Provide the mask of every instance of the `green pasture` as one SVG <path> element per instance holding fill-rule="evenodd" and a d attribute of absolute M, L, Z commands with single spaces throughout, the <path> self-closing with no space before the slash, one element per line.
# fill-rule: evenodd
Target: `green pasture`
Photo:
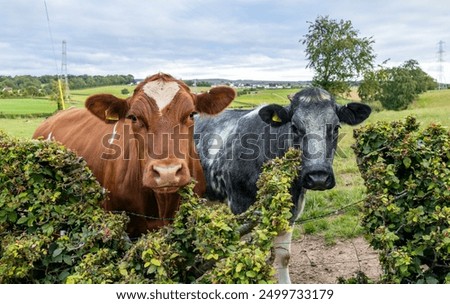
<path fill-rule="evenodd" d="M 120 98 L 125 98 L 129 97 L 129 95 L 133 93 L 135 86 L 125 85 L 113 85 L 115 86 L 110 86 L 91 88 L 76 90 L 71 90 L 70 92 L 71 104 L 83 106 L 85 100 L 91 95 L 105 93 L 111 94 L 116 96 Z M 129 94 L 122 94 L 122 89 L 127 89 L 129 92 Z"/>
<path fill-rule="evenodd" d="M 31 98 L 27 99 L 0 99 L 0 128 L 13 135 L 21 136 L 22 134 L 31 135 L 34 130 L 35 125 L 23 123 L 25 121 L 42 121 L 44 118 L 34 118 L 36 113 L 40 115 L 45 114 L 49 116 L 56 111 L 56 102 L 52 101 L 47 98 Z M 441 91 L 430 91 L 420 95 L 417 101 L 406 110 L 402 111 L 382 111 L 371 115 L 369 121 L 400 119 L 409 115 L 416 115 L 422 123 L 440 122 L 444 125 L 450 125 L 450 90 L 443 90 Z M 243 95 L 237 96 L 230 107 L 233 108 L 252 108 L 262 104 L 268 104 L 272 103 L 285 104 L 289 102 L 287 96 L 299 90 L 297 89 L 263 89 Z M 135 86 L 123 85 L 76 90 L 70 90 L 71 101 L 67 102 L 66 107 L 83 107 L 87 97 L 94 94 L 107 93 L 123 98 L 129 97 L 120 92 L 126 88 L 132 94 Z M 17 124 L 12 120 L 3 118 L 5 114 L 8 119 L 10 115 L 22 115 L 27 117 L 19 119 Z M 209 90 L 209 88 L 197 87 L 191 89 L 197 93 Z M 339 102 L 344 103 L 348 101 L 340 99 Z"/>
<path fill-rule="evenodd" d="M 269 104 L 273 103 L 280 104 L 288 104 L 289 100 L 287 96 L 298 91 L 300 89 L 265 89 L 263 90 L 252 91 L 247 94 L 241 95 L 236 97 L 231 106 L 233 108 L 251 108 L 263 104 Z"/>
<path fill-rule="evenodd" d="M 55 101 L 51 101 L 47 98 L 38 98 L 34 99 L 30 98 L 17 98 L 12 99 L 0 99 L 0 116 L 9 114 L 16 115 L 31 115 L 47 113 L 50 114 L 56 111 L 57 106 Z"/>
<path fill-rule="evenodd" d="M 230 107 L 233 108 L 251 108 L 261 104 L 267 104 L 272 103 L 285 104 L 289 102 L 287 96 L 298 91 L 298 89 L 265 89 L 263 90 L 253 91 L 243 95 L 237 96 Z M 71 91 L 70 95 L 72 100 L 71 104 L 78 105 L 82 105 L 88 96 L 95 94 L 106 93 L 112 94 L 121 98 L 126 98 L 130 95 L 122 95 L 121 91 L 126 88 L 132 95 L 135 86 L 121 85 L 123 86 L 112 86 L 102 87 Z M 199 93 L 208 91 L 210 87 L 195 87 L 190 90 L 195 93 Z"/>
<path fill-rule="evenodd" d="M 321 235 L 328 243 L 332 243 L 339 238 L 352 238 L 361 234 L 362 229 L 359 225 L 359 203 L 365 195 L 365 188 L 359 173 L 351 146 L 354 142 L 353 135 L 353 128 L 343 125 L 339 147 L 335 160 L 334 167 L 337 183 L 334 189 L 326 191 L 309 191 L 304 214 L 300 219 L 300 224 L 296 226 L 295 234 L 307 233 Z M 430 91 L 420 95 L 417 101 L 404 111 L 386 111 L 374 112 L 368 120 L 370 122 L 381 120 L 389 121 L 402 119 L 409 115 L 415 115 L 420 122 L 424 125 L 437 122 L 445 126 L 450 126 L 450 89 L 440 91 Z M 56 110 L 56 103 L 45 99 L 18 99 L 4 100 L 0 99 L 0 113 L 19 114 L 52 113 Z M 231 107 L 249 108 L 264 104 L 274 103 L 285 104 L 289 102 L 287 96 L 298 89 L 275 89 L 273 90 L 261 90 L 237 97 Z M 31 137 L 35 129 L 44 118 L 26 118 L 10 119 L 0 118 L 0 128 L 12 135 L 22 137 Z M 82 107 L 86 98 L 90 95 L 101 93 L 110 93 L 123 98 L 128 97 L 120 93 L 122 89 L 127 88 L 131 94 L 135 87 L 129 86 L 111 86 L 98 88 L 71 91 L 72 100 L 67 106 Z M 208 91 L 208 88 L 192 88 L 194 92 Z M 339 100 L 341 104 L 347 100 Z"/>
<path fill-rule="evenodd" d="M 33 134 L 35 129 L 40 125 L 45 118 L 17 118 L 13 119 L 9 118 L 0 118 L 0 129 L 11 135 L 18 137 L 31 138 Z"/>

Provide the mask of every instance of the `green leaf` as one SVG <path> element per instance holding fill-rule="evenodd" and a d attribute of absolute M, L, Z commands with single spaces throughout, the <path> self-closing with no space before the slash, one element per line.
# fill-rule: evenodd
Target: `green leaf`
<path fill-rule="evenodd" d="M 156 272 L 157 267 L 155 265 L 152 265 L 148 268 L 147 272 L 148 274 L 152 274 L 152 273 Z"/>
<path fill-rule="evenodd" d="M 12 212 L 8 214 L 8 218 L 10 222 L 16 222 L 17 218 L 17 216 L 18 216 L 16 212 Z"/>
<path fill-rule="evenodd" d="M 42 231 L 43 231 L 45 235 L 49 236 L 53 234 L 54 230 L 54 228 L 51 224 L 47 224 L 42 227 Z"/>
<path fill-rule="evenodd" d="M 72 257 L 68 255 L 65 255 L 63 258 L 64 263 L 66 263 L 68 265 L 72 265 L 73 263 Z"/>
<path fill-rule="evenodd" d="M 235 270 L 238 274 L 242 269 L 244 266 L 244 264 L 240 263 L 239 262 L 235 269 Z"/>
<path fill-rule="evenodd" d="M 246 272 L 246 276 L 250 278 L 255 278 L 257 275 L 257 273 L 251 270 L 250 270 Z"/>
<path fill-rule="evenodd" d="M 61 272 L 58 276 L 58 279 L 63 282 L 70 274 L 69 272 L 65 270 L 66 271 Z"/>
<path fill-rule="evenodd" d="M 60 255 L 63 251 L 63 248 L 58 248 L 54 250 L 52 254 L 52 257 L 56 257 Z"/>
<path fill-rule="evenodd" d="M 127 275 L 128 277 L 128 273 L 127 269 L 123 268 L 119 268 L 119 272 L 121 275 L 126 277 Z"/>
<path fill-rule="evenodd" d="M 150 262 L 151 264 L 159 267 L 160 265 L 161 267 L 161 261 L 154 258 L 152 258 Z"/>
<path fill-rule="evenodd" d="M 28 217 L 22 217 L 18 219 L 17 222 L 18 225 L 26 223 L 28 221 Z"/>
<path fill-rule="evenodd" d="M 403 164 L 404 164 L 406 168 L 409 168 L 411 164 L 411 159 L 409 157 L 405 157 L 403 160 Z"/>
<path fill-rule="evenodd" d="M 427 276 L 425 279 L 426 283 L 429 284 L 436 284 L 440 283 L 436 278 L 431 276 Z"/>

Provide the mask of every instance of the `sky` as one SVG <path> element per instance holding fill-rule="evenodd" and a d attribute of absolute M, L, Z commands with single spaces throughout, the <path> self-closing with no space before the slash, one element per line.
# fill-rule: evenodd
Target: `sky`
<path fill-rule="evenodd" d="M 211 78 L 298 81 L 311 80 L 315 72 L 306 68 L 307 64 L 304 45 L 300 42 L 308 32 L 309 22 L 313 22 L 319 16 L 327 16 L 336 20 L 350 20 L 354 28 L 359 31 L 359 37 L 371 37 L 375 41 L 373 45 L 377 65 L 388 59 L 388 66 L 397 66 L 410 59 L 417 60 L 421 68 L 434 78 L 450 82 L 450 1 L 434 0 L 373 0 L 369 1 L 331 0 L 221 0 L 125 0 L 0 0 L 0 75 L 53 75 L 61 73 L 62 53 L 62 40 L 67 42 L 67 73 L 75 75 L 133 74 L 136 78 L 143 78 L 161 71 L 182 79 L 198 79 Z M 443 64 L 438 61 L 439 41 L 443 41 Z"/>

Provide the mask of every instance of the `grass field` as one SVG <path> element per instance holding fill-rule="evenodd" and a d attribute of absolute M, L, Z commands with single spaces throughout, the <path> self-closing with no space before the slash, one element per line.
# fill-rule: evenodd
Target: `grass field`
<path fill-rule="evenodd" d="M 2 117 L 2 114 L 9 115 L 28 115 L 31 117 L 13 119 L 7 118 L 0 118 L 0 124 L 0 128 L 13 135 L 23 137 L 31 137 L 35 129 L 44 118 L 31 118 L 37 114 L 46 114 L 49 116 L 56 111 L 57 106 L 55 101 L 51 101 L 47 98 L 30 98 L 28 99 L 0 99 L 0 117 Z M 251 108 L 261 104 L 275 103 L 286 104 L 289 102 L 287 95 L 296 92 L 296 89 L 275 89 L 271 90 L 261 90 L 255 93 L 239 96 L 232 102 L 231 108 Z M 83 107 L 86 99 L 91 95 L 103 93 L 112 94 L 121 98 L 126 98 L 130 95 L 122 94 L 121 91 L 126 88 L 132 94 L 135 87 L 127 85 L 120 85 L 118 86 L 110 86 L 76 90 L 71 90 L 70 94 L 71 100 L 66 103 L 66 108 L 73 107 Z M 193 92 L 198 93 L 208 91 L 210 87 L 196 87 L 191 89 Z"/>
<path fill-rule="evenodd" d="M 42 122 L 46 118 L 19 118 L 15 119 L 5 118 L 0 118 L 0 129 L 11 135 L 18 137 L 27 138 L 31 138 L 34 131 Z"/>
<path fill-rule="evenodd" d="M 255 105 L 275 103 L 278 104 L 288 104 L 289 100 L 287 96 L 292 93 L 298 92 L 298 89 L 267 89 L 265 90 L 260 90 L 236 97 L 231 106 L 231 107 L 236 108 L 244 107 L 242 108 L 254 107 Z"/>
<path fill-rule="evenodd" d="M 351 238 L 361 234 L 362 229 L 359 225 L 359 213 L 358 202 L 365 196 L 365 188 L 359 173 L 351 146 L 354 142 L 352 127 L 344 126 L 341 131 L 342 138 L 339 144 L 339 152 L 336 156 L 334 166 L 337 184 L 334 189 L 322 192 L 309 190 L 304 214 L 300 220 L 305 222 L 298 226 L 294 234 L 307 233 L 322 235 L 328 243 L 332 243 L 338 238 Z M 450 89 L 441 91 L 432 91 L 421 94 L 417 101 L 404 111 L 388 111 L 374 112 L 367 121 L 372 122 L 381 120 L 388 121 L 402 119 L 409 115 L 415 115 L 424 126 L 434 122 L 438 122 L 447 127 L 450 125 Z M 56 108 L 56 103 L 43 99 L 34 100 L 28 99 L 15 99 L 13 100 L 0 100 L 0 112 L 21 114 L 40 113 L 52 113 Z M 252 107 L 262 104 L 275 103 L 284 104 L 288 103 L 287 95 L 298 90 L 279 89 L 281 90 L 262 90 L 255 93 L 240 96 L 233 102 L 232 107 Z M 0 119 L 0 128 L 12 135 L 22 137 L 31 137 L 35 129 L 44 118 L 26 118 L 22 119 Z M 135 87 L 123 86 L 113 86 L 100 88 L 72 91 L 71 95 L 73 100 L 68 106 L 82 107 L 87 96 L 99 93 L 111 93 L 119 97 L 126 98 L 127 96 L 121 94 L 121 90 L 126 87 L 131 93 Z M 206 91 L 208 88 L 193 88 L 194 92 Z M 327 213 L 325 218 L 320 217 Z M 341 99 L 339 103 L 345 103 Z"/>
<path fill-rule="evenodd" d="M 47 98 L 38 98 L 34 99 L 30 98 L 26 99 L 18 98 L 20 99 L 0 99 L 0 114 L 8 114 L 23 115 L 27 114 L 31 115 L 36 114 L 47 113 L 51 114 L 57 109 L 56 102 L 51 101 Z"/>
<path fill-rule="evenodd" d="M 72 101 L 72 105 L 78 105 L 82 106 L 87 98 L 88 96 L 96 94 L 105 93 L 112 94 L 120 98 L 125 98 L 129 97 L 129 94 L 123 94 L 120 92 L 124 89 L 127 89 L 131 95 L 133 93 L 135 86 L 125 85 L 114 85 L 116 86 L 111 86 L 92 88 L 76 90 L 71 90 L 70 94 Z"/>

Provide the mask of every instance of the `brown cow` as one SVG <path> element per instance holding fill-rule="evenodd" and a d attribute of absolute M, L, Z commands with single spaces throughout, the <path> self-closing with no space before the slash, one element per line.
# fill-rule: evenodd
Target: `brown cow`
<path fill-rule="evenodd" d="M 198 182 L 193 190 L 201 196 L 205 190 L 205 180 L 193 140 L 193 121 L 192 117 L 194 113 L 217 114 L 227 107 L 235 97 L 235 91 L 228 87 L 215 87 L 207 93 L 193 94 L 185 84 L 168 75 L 159 73 L 146 79 L 137 86 L 132 96 L 125 100 L 106 94 L 92 95 L 85 102 L 86 109 L 72 109 L 60 112 L 44 121 L 35 131 L 33 138 L 41 137 L 58 141 L 84 158 L 98 180 L 110 193 L 104 204 L 105 210 L 127 211 L 131 220 L 127 228 L 129 236 L 136 236 L 166 224 L 173 217 L 179 206 L 179 196 L 176 191 L 181 187 L 189 183 L 192 178 Z M 149 216 L 145 218 L 136 214 Z"/>

